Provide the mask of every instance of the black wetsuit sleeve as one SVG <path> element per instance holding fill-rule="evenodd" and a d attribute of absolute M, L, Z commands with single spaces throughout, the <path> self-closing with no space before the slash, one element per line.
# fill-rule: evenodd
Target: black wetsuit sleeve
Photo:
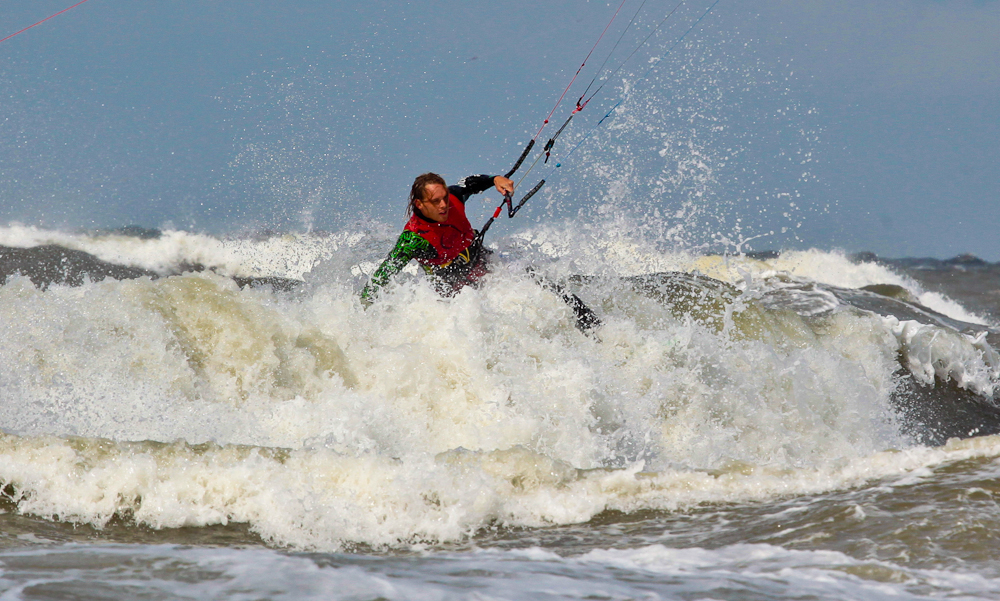
<path fill-rule="evenodd" d="M 478 175 L 471 175 L 462 179 L 456 184 L 448 187 L 449 192 L 457 197 L 463 204 L 467 202 L 468 198 L 475 194 L 478 194 L 487 190 L 494 185 L 493 181 L 495 176 L 482 174 Z"/>
<path fill-rule="evenodd" d="M 411 259 L 432 259 L 438 256 L 432 245 L 416 233 L 406 230 L 398 238 L 396 244 L 385 259 L 372 275 L 369 282 L 362 291 L 361 298 L 364 305 L 368 306 L 376 299 L 381 289 L 388 281 L 402 270 Z"/>

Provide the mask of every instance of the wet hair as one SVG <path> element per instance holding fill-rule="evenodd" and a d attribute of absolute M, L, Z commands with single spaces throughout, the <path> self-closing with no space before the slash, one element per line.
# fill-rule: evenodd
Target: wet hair
<path fill-rule="evenodd" d="M 433 184 L 439 184 L 447 189 L 446 181 L 439 175 L 432 172 L 427 172 L 416 177 L 412 185 L 406 211 L 407 218 L 412 215 L 414 208 L 414 201 L 419 199 L 423 200 L 426 186 Z"/>

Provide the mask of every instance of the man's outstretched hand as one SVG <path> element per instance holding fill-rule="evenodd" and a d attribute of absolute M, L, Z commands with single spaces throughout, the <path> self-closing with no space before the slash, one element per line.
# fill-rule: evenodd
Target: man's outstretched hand
<path fill-rule="evenodd" d="M 511 179 L 501 176 L 496 176 L 493 181 L 494 184 L 498 192 L 504 195 L 513 194 L 514 186 L 513 182 Z"/>

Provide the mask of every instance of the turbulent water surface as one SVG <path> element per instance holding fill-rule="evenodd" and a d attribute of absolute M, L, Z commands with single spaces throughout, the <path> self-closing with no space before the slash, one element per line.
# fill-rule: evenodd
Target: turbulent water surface
<path fill-rule="evenodd" d="M 366 312 L 357 294 L 392 238 L 370 231 L 221 239 L 179 231 L 70 234 L 11 225 L 0 230 L 0 485 L 0 587 L 8 598 L 285 598 L 289 599 L 560 598 L 792 599 L 999 598 L 1000 463 L 999 269 L 967 257 L 949 261 L 891 261 L 819 251 L 725 257 L 686 254 L 618 233 L 585 240 L 571 223 L 497 238 L 498 266 L 481 287 L 441 300 L 425 279 L 409 272 Z M 524 273 L 527 264 L 573 289 L 604 321 L 594 336 L 576 330 L 570 308 Z"/>

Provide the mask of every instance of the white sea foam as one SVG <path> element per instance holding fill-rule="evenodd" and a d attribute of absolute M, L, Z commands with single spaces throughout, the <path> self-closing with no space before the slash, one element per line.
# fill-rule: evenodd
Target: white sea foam
<path fill-rule="evenodd" d="M 53 244 L 89 253 L 104 261 L 147 269 L 159 273 L 171 273 L 183 265 L 202 265 L 231 276 L 273 276 L 300 279 L 324 258 L 355 245 L 365 237 L 362 233 L 344 232 L 337 234 L 290 234 L 266 236 L 258 239 L 238 238 L 225 239 L 202 234 L 170 230 L 162 232 L 158 237 L 146 239 L 115 233 L 96 235 L 75 234 L 15 224 L 0 228 L 0 245 L 22 248 Z"/>
<path fill-rule="evenodd" d="M 819 282 L 846 288 L 860 288 L 864 286 L 879 284 L 891 284 L 903 287 L 911 291 L 921 304 L 927 307 L 952 318 L 969 323 L 988 325 L 984 319 L 968 311 L 958 303 L 942 294 L 924 290 L 921 285 L 911 278 L 897 273 L 883 265 L 872 262 L 852 262 L 844 254 L 836 252 L 827 252 L 813 249 L 808 251 L 789 251 L 782 253 L 779 258 L 766 262 L 778 270 Z"/>
<path fill-rule="evenodd" d="M 0 480 L 15 485 L 20 511 L 101 526 L 117 514 L 157 528 L 245 522 L 269 541 L 298 548 L 336 549 L 350 543 L 390 546 L 460 539 L 490 524 L 537 526 L 585 521 L 604 510 L 670 509 L 703 503 L 763 499 L 854 485 L 951 460 L 973 448 L 913 449 L 898 431 L 890 401 L 901 348 L 916 361 L 911 368 L 955 380 L 985 394 L 989 376 L 985 342 L 958 337 L 948 348 L 878 317 L 843 311 L 808 321 L 788 311 L 768 311 L 721 284 L 702 301 L 655 297 L 615 281 L 599 282 L 580 292 L 605 319 L 597 340 L 577 332 L 568 306 L 513 267 L 499 269 L 478 288 L 441 300 L 421 277 L 402 277 L 366 312 L 356 298 L 365 276 L 349 269 L 385 251 L 347 238 L 338 251 L 316 266 L 295 295 L 237 288 L 229 279 L 213 273 L 37 289 L 21 276 L 0 287 L 0 322 L 0 428 Z M 720 277 L 772 265 L 649 251 L 634 267 L 687 270 Z M 595 273 L 611 272 L 624 252 L 594 261 Z M 556 277 L 566 265 L 555 250 L 551 270 Z M 1000 453 L 989 438 L 974 452 Z"/>
<path fill-rule="evenodd" d="M 966 323 L 987 324 L 985 320 L 939 292 L 925 291 L 918 282 L 877 263 L 850 261 L 843 253 L 815 250 L 785 252 L 775 259 L 757 260 L 735 256 L 700 256 L 681 250 L 664 251 L 640 236 L 627 222 L 608 229 L 562 224 L 536 227 L 515 234 L 500 244 L 503 249 L 527 249 L 538 257 L 546 257 L 564 274 L 628 276 L 667 271 L 696 271 L 731 284 L 741 282 L 748 276 L 757 277 L 783 273 L 834 286 L 854 288 L 877 284 L 895 284 L 910 290 L 924 306 Z M 144 239 L 117 233 L 90 235 L 65 232 L 15 224 L 0 227 L 0 245 L 18 247 L 55 244 L 92 254 L 105 261 L 147 269 L 159 273 L 169 273 L 184 265 L 200 264 L 231 276 L 273 276 L 301 279 L 322 263 L 329 263 L 332 257 L 356 254 L 359 246 L 388 245 L 392 241 L 381 231 L 269 235 L 258 238 L 222 238 L 173 230 L 164 231 L 158 238 Z M 356 276 L 369 274 L 381 258 L 384 249 L 368 259 L 348 264 Z"/>
<path fill-rule="evenodd" d="M 995 595 L 1000 589 L 1000 581 L 977 575 L 905 568 L 886 562 L 860 560 L 833 551 L 799 551 L 761 544 L 739 544 L 716 549 L 673 549 L 660 545 L 628 550 L 596 550 L 573 560 L 600 570 L 624 570 L 634 574 L 669 578 L 678 584 L 674 594 L 703 595 L 712 596 L 712 591 L 725 592 L 724 596 L 761 594 L 778 598 L 791 594 L 820 599 L 900 599 L 958 595 L 965 596 Z"/>
<path fill-rule="evenodd" d="M 581 555 L 564 557 L 543 549 L 481 550 L 465 553 L 425 553 L 401 557 L 290 554 L 264 549 L 198 548 L 162 545 L 73 545 L 38 545 L 0 551 L 0 562 L 16 567 L 5 571 L 0 582 L 6 599 L 27 599 L 70 590 L 83 597 L 98 593 L 103 598 L 133 598 L 139 591 L 145 598 L 247 599 L 252 598 L 312 600 L 375 598 L 399 601 L 430 599 L 581 599 L 798 597 L 804 595 L 821 600 L 865 599 L 990 598 L 1000 593 L 1000 580 L 973 573 L 905 567 L 886 561 L 856 559 L 838 552 L 789 550 L 765 544 L 739 544 L 712 549 L 652 545 L 631 549 L 597 549 Z"/>
<path fill-rule="evenodd" d="M 1000 379 L 1000 355 L 985 341 L 985 331 L 976 337 L 932 325 L 921 324 L 914 321 L 901 321 L 888 315 L 884 320 L 899 341 L 902 355 L 910 372 L 923 384 L 934 385 L 935 378 L 945 381 L 951 381 L 960 387 L 973 391 L 988 398 L 992 397 Z"/>
<path fill-rule="evenodd" d="M 784 274 L 810 281 L 846 288 L 857 288 L 879 284 L 893 284 L 909 290 L 924 306 L 955 319 L 973 324 L 988 325 L 987 321 L 941 293 L 926 290 L 915 280 L 878 263 L 850 261 L 844 253 L 816 250 L 782 252 L 778 258 L 761 260 L 738 256 L 704 256 L 677 249 L 665 251 L 639 235 L 632 224 L 621 223 L 609 228 L 582 228 L 563 225 L 539 226 L 512 236 L 503 248 L 527 249 L 537 258 L 547 258 L 563 274 L 579 273 L 593 275 L 631 276 L 666 271 L 698 272 L 731 284 L 743 283 L 747 278 L 758 279 Z"/>
<path fill-rule="evenodd" d="M 137 522 L 158 528 L 246 522 L 269 541 L 283 545 L 332 550 L 349 541 L 392 546 L 423 541 L 455 540 L 497 519 L 501 524 L 529 526 L 586 521 L 602 510 L 681 509 L 707 502 L 737 502 L 811 493 L 909 474 L 929 476 L 928 466 L 970 458 L 1000 455 L 1000 440 L 994 437 L 951 443 L 944 448 L 885 452 L 822 469 L 740 465 L 710 472 L 676 469 L 651 473 L 633 469 L 582 471 L 523 449 L 477 453 L 461 451 L 424 459 L 396 459 L 372 456 L 350 457 L 319 449 L 280 452 L 246 447 L 189 447 L 182 444 L 162 445 L 4 436 L 0 444 L 4 480 L 18 486 L 21 511 L 100 526 L 114 515 L 128 512 Z"/>

